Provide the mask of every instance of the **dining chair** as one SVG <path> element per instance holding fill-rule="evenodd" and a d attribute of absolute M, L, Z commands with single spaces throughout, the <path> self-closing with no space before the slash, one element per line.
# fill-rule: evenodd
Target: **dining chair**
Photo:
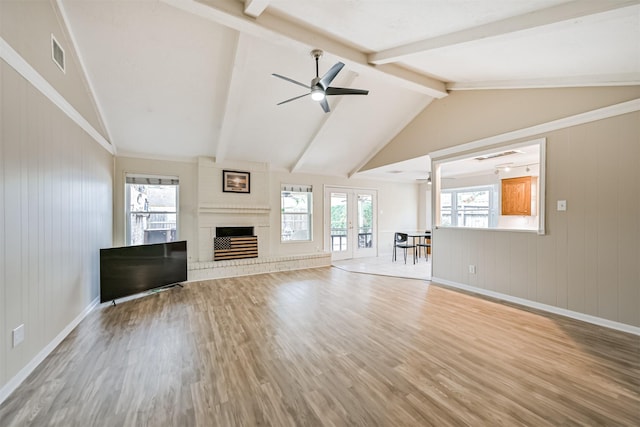
<path fill-rule="evenodd" d="M 431 234 L 429 231 L 425 231 L 425 237 L 421 237 L 419 241 L 416 246 L 417 246 L 418 252 L 418 257 L 419 259 L 421 249 L 424 249 L 425 259 L 426 260 L 428 260 L 428 255 L 430 251 L 431 245 Z"/>
<path fill-rule="evenodd" d="M 415 250 L 416 246 L 408 242 L 408 236 L 406 233 L 402 233 L 396 232 L 394 236 L 393 258 L 392 261 L 397 261 L 397 256 L 396 251 L 398 247 L 404 250 L 404 260 L 406 265 L 407 257 L 407 250 L 412 248 L 413 256 L 413 263 L 415 264 L 416 259 L 415 258 Z"/>

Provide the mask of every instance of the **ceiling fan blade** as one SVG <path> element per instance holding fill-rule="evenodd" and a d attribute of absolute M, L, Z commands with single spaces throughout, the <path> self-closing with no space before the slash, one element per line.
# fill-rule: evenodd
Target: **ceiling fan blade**
<path fill-rule="evenodd" d="M 332 81 L 341 70 L 344 66 L 344 63 L 340 62 L 338 62 L 333 66 L 324 75 L 320 80 L 319 82 L 323 87 L 324 88 L 328 88 L 328 87 Z"/>
<path fill-rule="evenodd" d="M 368 95 L 369 91 L 368 90 L 356 89 L 346 88 L 332 87 L 328 87 L 325 92 L 326 95 Z"/>
<path fill-rule="evenodd" d="M 295 84 L 303 87 L 307 89 L 310 89 L 309 85 L 299 82 L 287 77 L 274 73 L 271 75 L 282 79 Z"/>
<path fill-rule="evenodd" d="M 325 113 L 331 112 L 330 111 L 330 110 L 326 97 L 319 101 L 319 102 Z"/>
<path fill-rule="evenodd" d="M 282 105 L 282 104 L 290 102 L 301 98 L 307 96 L 311 94 L 309 93 L 307 93 L 302 95 L 288 99 L 277 104 L 275 105 Z"/>

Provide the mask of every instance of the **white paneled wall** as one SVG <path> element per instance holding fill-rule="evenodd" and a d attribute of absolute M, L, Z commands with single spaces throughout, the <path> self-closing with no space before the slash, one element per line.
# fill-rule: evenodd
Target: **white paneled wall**
<path fill-rule="evenodd" d="M 640 328 L 640 167 L 640 113 L 636 112 L 549 133 L 547 146 L 546 235 L 540 236 L 534 233 L 454 229 L 437 229 L 434 236 L 433 277 L 453 282 Z M 567 212 L 556 211 L 556 200 L 567 200 Z M 469 264 L 478 267 L 475 274 L 469 273 Z"/>
<path fill-rule="evenodd" d="M 99 248 L 111 246 L 113 157 L 39 92 L 4 62 L 0 61 L 1 76 L 0 151 L 0 279 L 0 389 L 33 359 L 99 296 Z M 12 348 L 11 331 L 22 323 L 25 329 L 25 341 Z"/>

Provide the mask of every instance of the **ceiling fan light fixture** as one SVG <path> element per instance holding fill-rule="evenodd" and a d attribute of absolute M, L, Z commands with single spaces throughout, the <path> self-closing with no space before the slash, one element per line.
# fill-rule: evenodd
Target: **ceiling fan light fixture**
<path fill-rule="evenodd" d="M 325 97 L 325 91 L 318 87 L 316 87 L 311 90 L 311 98 L 315 101 L 320 101 L 324 99 Z"/>
<path fill-rule="evenodd" d="M 309 95 L 314 101 L 318 102 L 325 113 L 330 113 L 330 108 L 325 96 L 338 95 L 368 95 L 369 90 L 334 87 L 329 86 L 333 80 L 346 64 L 339 62 L 335 63 L 321 78 L 319 75 L 319 59 L 322 55 L 322 50 L 315 49 L 311 51 L 311 55 L 315 58 L 316 74 L 309 85 L 300 82 L 276 73 L 272 73 L 272 76 L 282 79 L 307 89 L 308 93 L 293 97 L 276 104 L 281 105 L 304 97 Z"/>

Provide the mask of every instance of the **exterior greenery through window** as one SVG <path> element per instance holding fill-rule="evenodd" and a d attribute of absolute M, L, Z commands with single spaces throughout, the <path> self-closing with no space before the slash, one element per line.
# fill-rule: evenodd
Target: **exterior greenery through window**
<path fill-rule="evenodd" d="M 470 227 L 477 228 L 485 228 L 494 227 L 497 219 L 496 202 L 496 189 L 492 186 L 486 187 L 458 188 L 442 190 L 440 196 L 440 224 L 444 226 Z"/>
<path fill-rule="evenodd" d="M 349 216 L 348 209 L 348 198 L 347 193 L 337 192 L 332 192 L 330 212 L 331 218 L 331 250 L 335 252 L 347 250 Z M 371 194 L 357 194 L 357 240 L 359 249 L 369 248 L 373 247 L 373 198 Z"/>
<path fill-rule="evenodd" d="M 372 247 L 373 210 L 373 202 L 371 194 L 358 194 L 358 248 L 368 248 Z"/>
<path fill-rule="evenodd" d="M 179 182 L 178 178 L 168 178 L 148 176 L 128 176 L 126 177 L 125 202 L 126 209 L 126 245 L 136 245 L 176 241 L 178 237 L 177 225 L 178 221 L 178 196 Z"/>
<path fill-rule="evenodd" d="M 282 185 L 281 190 L 281 241 L 312 241 L 312 187 L 301 185 Z"/>

